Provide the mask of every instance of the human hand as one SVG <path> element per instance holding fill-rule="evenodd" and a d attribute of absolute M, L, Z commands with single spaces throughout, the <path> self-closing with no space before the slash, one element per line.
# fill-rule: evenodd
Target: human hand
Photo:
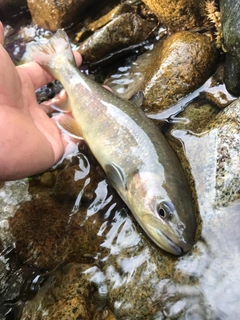
<path fill-rule="evenodd" d="M 10 57 L 3 47 L 4 35 L 4 28 L 0 22 L 0 121 L 0 181 L 14 180 L 38 173 L 42 172 L 51 167 L 60 159 L 64 152 L 67 143 L 64 136 L 60 131 L 56 124 L 54 118 L 49 118 L 44 107 L 38 104 L 35 95 L 35 90 L 53 80 L 51 76 L 38 64 L 34 62 L 27 63 L 21 66 L 15 67 Z M 74 54 L 77 65 L 81 65 L 81 55 L 76 51 Z"/>

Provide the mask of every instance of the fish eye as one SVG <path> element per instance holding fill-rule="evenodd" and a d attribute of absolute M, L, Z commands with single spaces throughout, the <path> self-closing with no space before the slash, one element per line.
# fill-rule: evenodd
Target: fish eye
<path fill-rule="evenodd" d="M 158 212 L 159 216 L 161 216 L 163 218 L 167 217 L 166 216 L 166 212 L 163 208 L 159 208 Z"/>
<path fill-rule="evenodd" d="M 169 217 L 172 215 L 174 211 L 174 205 L 169 201 L 162 201 L 158 204 L 157 211 L 158 215 L 163 219 L 171 218 Z"/>

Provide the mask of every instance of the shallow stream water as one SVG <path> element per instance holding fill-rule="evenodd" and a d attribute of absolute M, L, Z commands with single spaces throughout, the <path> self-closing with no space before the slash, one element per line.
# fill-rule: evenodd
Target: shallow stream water
<path fill-rule="evenodd" d="M 240 309 L 240 290 L 239 281 L 240 247 L 239 230 L 240 222 L 239 179 L 240 175 L 239 162 L 239 102 L 231 109 L 225 109 L 222 117 L 202 131 L 194 132 L 188 117 L 203 104 L 199 92 L 195 92 L 165 114 L 155 115 L 155 120 L 163 120 L 168 122 L 163 128 L 171 144 L 175 139 L 180 147 L 175 149 L 196 192 L 194 199 L 198 214 L 198 226 L 195 245 L 191 251 L 181 257 L 176 257 L 161 250 L 152 243 L 138 225 L 127 208 L 109 184 L 103 172 L 86 147 L 82 146 L 52 171 L 59 175 L 54 185 L 46 187 L 40 183 L 40 177 L 2 183 L 0 191 L 0 206 L 1 210 L 0 227 L 0 284 L 0 311 L 1 319 L 75 319 L 74 315 L 78 314 L 81 319 L 101 319 L 232 319 L 239 319 Z M 186 114 L 175 115 L 180 109 L 191 110 Z M 220 111 L 215 105 L 213 114 L 219 117 Z M 206 85 L 197 91 L 208 89 Z"/>

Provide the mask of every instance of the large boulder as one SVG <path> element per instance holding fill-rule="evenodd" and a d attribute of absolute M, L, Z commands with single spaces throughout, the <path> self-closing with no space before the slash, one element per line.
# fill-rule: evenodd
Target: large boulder
<path fill-rule="evenodd" d="M 48 1 L 42 0 L 34 1 L 36 0 L 27 0 L 29 9 L 31 13 L 33 22 L 44 28 L 55 32 L 58 28 L 67 27 L 73 23 L 75 19 L 77 19 L 84 11 L 88 7 L 93 4 L 97 0 L 62 0 L 56 1 L 52 0 Z"/>
<path fill-rule="evenodd" d="M 153 12 L 159 19 L 163 23 L 167 25 L 170 29 L 177 30 L 190 30 L 196 28 L 202 27 L 206 23 L 205 0 L 196 1 L 194 0 L 142 0 Z"/>

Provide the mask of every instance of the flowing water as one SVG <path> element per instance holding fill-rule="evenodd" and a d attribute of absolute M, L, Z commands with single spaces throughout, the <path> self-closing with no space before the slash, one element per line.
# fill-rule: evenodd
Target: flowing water
<path fill-rule="evenodd" d="M 57 180 L 52 186 L 44 186 L 39 177 L 17 181 L 2 183 L 0 191 L 0 272 L 0 311 L 1 319 L 74 319 L 77 312 L 80 319 L 96 319 L 99 312 L 102 318 L 115 319 L 239 319 L 240 309 L 240 291 L 239 280 L 240 249 L 239 228 L 240 224 L 239 177 L 239 107 L 238 103 L 232 110 L 225 109 L 224 116 L 201 131 L 193 132 L 190 128 L 191 121 L 187 114 L 177 116 L 180 110 L 185 109 L 197 111 L 201 102 L 199 92 L 207 89 L 207 84 L 164 114 L 155 115 L 155 120 L 168 121 L 163 128 L 170 142 L 177 141 L 174 145 L 195 192 L 193 196 L 198 212 L 198 226 L 195 245 L 192 250 L 183 256 L 176 257 L 161 250 L 151 242 L 138 225 L 127 208 L 109 184 L 103 172 L 86 147 L 82 146 L 50 172 Z M 214 107 L 217 115 L 221 111 Z"/>

